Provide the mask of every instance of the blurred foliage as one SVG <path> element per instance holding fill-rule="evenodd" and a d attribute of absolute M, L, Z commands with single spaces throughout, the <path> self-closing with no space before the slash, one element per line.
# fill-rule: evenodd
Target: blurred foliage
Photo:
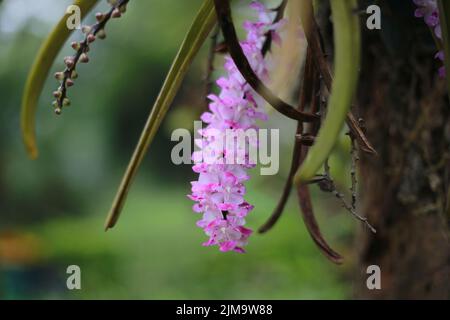
<path fill-rule="evenodd" d="M 194 178 L 189 166 L 174 166 L 170 160 L 170 134 L 174 127 L 192 128 L 192 120 L 200 114 L 203 103 L 206 48 L 195 62 L 138 175 L 137 185 L 132 188 L 123 216 L 117 228 L 107 233 L 102 232 L 103 222 L 117 186 L 149 112 L 180 43 L 200 4 L 199 0 L 132 1 L 125 18 L 109 23 L 107 40 L 93 44 L 90 64 L 79 67 L 79 79 L 71 91 L 72 106 L 59 117 L 53 115 L 51 94 L 57 84 L 53 77 L 48 78 L 38 106 L 37 133 L 40 156 L 35 162 L 28 159 L 20 137 L 19 118 L 20 101 L 27 73 L 43 38 L 60 16 L 46 16 L 42 6 L 60 5 L 63 11 L 70 1 L 5 0 L 0 6 L 0 242 L 0 298 L 266 298 L 320 298 L 335 299 L 349 296 L 351 287 L 346 275 L 352 264 L 352 256 L 347 249 L 352 240 L 352 231 L 357 223 L 347 214 L 343 214 L 331 195 L 314 195 L 324 234 L 344 255 L 348 263 L 343 267 L 331 266 L 314 246 L 303 226 L 293 194 L 289 208 L 275 229 L 265 236 L 256 235 L 252 238 L 246 255 L 222 254 L 211 248 L 203 248 L 204 235 L 194 224 L 198 218 L 191 210 L 191 201 L 185 197 Z M 295 122 L 281 127 L 282 148 L 280 174 L 272 177 L 258 177 L 256 168 L 249 190 L 249 200 L 257 206 L 248 223 L 254 230 L 268 217 L 277 202 L 290 160 Z M 344 139 L 333 159 L 333 172 L 344 185 L 348 185 L 348 142 Z M 65 288 L 66 266 L 77 263 L 82 269 L 82 291 L 70 292 Z M 23 25 L 12 31 L 1 27 L 14 24 L 16 18 L 8 9 L 12 2 L 29 4 L 30 16 Z M 51 71 L 62 69 L 62 58 L 72 50 L 67 44 Z M 276 127 L 282 123 L 277 115 L 268 125 Z M 10 255 L 12 245 L 21 250 L 21 255 Z M 80 32 L 75 32 L 71 39 L 80 39 Z M 91 14 L 86 21 L 94 21 Z"/>

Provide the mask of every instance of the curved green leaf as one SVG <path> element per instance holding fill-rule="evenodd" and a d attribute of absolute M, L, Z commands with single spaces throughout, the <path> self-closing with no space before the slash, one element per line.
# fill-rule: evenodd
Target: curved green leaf
<path fill-rule="evenodd" d="M 439 0 L 439 9 L 440 21 L 442 32 L 442 38 L 445 55 L 445 64 L 447 76 L 446 75 L 448 93 L 450 97 L 450 2 L 447 0 Z"/>
<path fill-rule="evenodd" d="M 347 113 L 351 105 L 353 97 L 357 89 L 358 75 L 360 65 L 361 33 L 358 15 L 354 13 L 354 9 L 357 8 L 357 0 L 330 0 L 334 27 L 335 59 L 335 75 L 329 100 L 327 110 L 327 114 L 315 143 L 309 152 L 307 157 L 297 173 L 294 182 L 298 184 L 305 182 L 313 178 L 316 173 L 323 164 L 331 152 L 337 140 L 346 118 Z"/>
<path fill-rule="evenodd" d="M 213 0 L 204 0 L 202 5 L 175 58 L 160 92 L 145 125 L 139 141 L 135 149 L 134 153 L 125 173 L 105 224 L 105 230 L 113 227 L 116 223 L 126 199 L 127 194 L 141 162 L 146 152 L 161 124 L 187 72 L 190 65 L 216 23 L 216 16 L 214 11 Z"/>
<path fill-rule="evenodd" d="M 26 83 L 22 100 L 21 113 L 21 127 L 23 139 L 25 145 L 28 153 L 31 158 L 35 159 L 38 154 L 36 143 L 35 126 L 35 119 L 37 103 L 50 69 L 60 50 L 70 35 L 74 31 L 67 29 L 66 22 L 70 15 L 65 14 L 51 32 L 42 45 L 34 61 L 28 76 Z M 75 0 L 73 4 L 79 6 L 84 17 L 97 3 L 98 0 Z"/>

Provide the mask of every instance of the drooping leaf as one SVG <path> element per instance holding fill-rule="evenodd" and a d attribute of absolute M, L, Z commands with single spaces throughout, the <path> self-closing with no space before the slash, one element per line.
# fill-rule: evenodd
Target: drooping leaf
<path fill-rule="evenodd" d="M 444 50 L 445 58 L 446 78 L 449 97 L 450 97 L 450 2 L 447 0 L 439 0 L 439 9 L 440 21 L 442 32 L 442 38 Z"/>
<path fill-rule="evenodd" d="M 343 258 L 335 251 L 333 250 L 323 237 L 316 219 L 308 186 L 303 184 L 296 186 L 297 190 L 297 194 L 303 220 L 308 232 L 315 243 L 324 255 L 332 262 L 338 264 L 342 263 Z M 284 187 L 282 195 L 275 210 L 269 219 L 259 230 L 260 234 L 266 232 L 272 228 L 281 216 L 290 194 L 292 188 L 292 184 L 295 174 L 305 158 L 305 156 L 308 152 L 308 146 L 298 137 L 295 142 L 294 147 L 290 171 Z M 304 110 L 308 107 L 313 112 L 317 112 L 320 107 L 320 98 L 316 95 L 317 91 L 320 87 L 320 79 L 313 62 L 313 56 L 311 47 L 308 47 L 303 75 L 303 82 L 301 90 L 299 109 Z M 305 126 L 299 121 L 297 127 L 297 134 L 302 136 L 308 134 L 314 136 L 317 132 L 318 126 Z"/>
<path fill-rule="evenodd" d="M 331 261 L 337 264 L 341 264 L 343 260 L 342 256 L 331 248 L 323 237 L 322 235 L 314 214 L 311 198 L 308 185 L 301 184 L 297 186 L 297 192 L 301 209 L 303 219 L 309 233 L 311 237 L 316 244 L 324 255 Z"/>
<path fill-rule="evenodd" d="M 204 0 L 202 5 L 179 50 L 174 60 L 161 90 L 148 118 L 142 133 L 118 190 L 105 224 L 105 229 L 113 228 L 119 217 L 132 182 L 135 176 L 144 156 L 159 128 L 187 72 L 190 65 L 216 23 L 216 17 L 212 0 Z"/>
<path fill-rule="evenodd" d="M 357 6 L 357 0 L 330 0 L 331 5 L 334 30 L 335 60 L 335 75 L 327 108 L 327 114 L 315 143 L 308 154 L 304 162 L 297 173 L 295 179 L 296 185 L 312 179 L 328 157 L 332 150 L 339 136 L 352 102 L 357 87 L 358 73 L 360 65 L 361 33 L 358 15 L 354 11 Z"/>
<path fill-rule="evenodd" d="M 35 118 L 38 100 L 51 67 L 59 52 L 70 35 L 74 31 L 68 29 L 66 23 L 71 14 L 66 14 L 61 19 L 48 36 L 43 43 L 33 63 L 27 78 L 22 100 L 21 113 L 21 127 L 23 140 L 30 158 L 35 159 L 38 155 L 38 151 L 36 143 L 35 122 Z M 72 3 L 79 7 L 83 17 L 97 4 L 98 0 L 76 0 Z"/>
<path fill-rule="evenodd" d="M 288 201 L 290 195 L 295 174 L 297 171 L 300 163 L 302 150 L 302 146 L 300 141 L 295 141 L 294 146 L 290 170 L 287 179 L 283 188 L 282 194 L 276 207 L 273 212 L 269 218 L 258 230 L 259 233 L 265 233 L 272 229 L 276 223 L 277 223 L 281 216 Z M 303 125 L 299 122 L 297 129 L 297 134 L 301 134 Z"/>
<path fill-rule="evenodd" d="M 265 233 L 272 229 L 280 218 L 288 201 L 292 188 L 294 177 L 299 167 L 305 158 L 304 156 L 308 150 L 306 149 L 301 140 L 296 138 L 294 145 L 289 173 L 286 181 L 279 201 L 275 209 L 269 219 L 258 229 L 259 233 Z M 313 99 L 314 91 L 314 82 L 316 82 L 316 72 L 313 63 L 311 47 L 308 47 L 303 75 L 302 76 L 302 85 L 300 91 L 299 110 L 303 111 L 310 106 Z M 304 123 L 298 120 L 296 133 L 296 137 L 303 134 L 305 129 Z M 309 129 L 313 129 L 312 125 Z"/>

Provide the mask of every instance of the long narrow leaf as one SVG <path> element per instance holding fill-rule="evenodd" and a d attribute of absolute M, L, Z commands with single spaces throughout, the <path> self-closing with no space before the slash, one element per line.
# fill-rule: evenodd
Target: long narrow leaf
<path fill-rule="evenodd" d="M 449 98 L 450 96 L 450 2 L 447 0 L 439 0 L 439 11 L 441 27 L 442 31 L 443 45 L 445 53 L 445 61 L 447 86 L 448 90 Z"/>
<path fill-rule="evenodd" d="M 342 256 L 331 248 L 326 241 L 322 235 L 319 226 L 315 217 L 308 185 L 301 184 L 297 186 L 297 192 L 300 205 L 301 209 L 302 217 L 308 232 L 313 240 L 321 251 L 328 259 L 334 263 L 338 264 L 342 264 L 343 260 Z"/>
<path fill-rule="evenodd" d="M 202 5 L 195 19 L 182 44 L 169 72 L 144 128 L 137 146 L 123 178 L 113 203 L 105 224 L 105 229 L 113 228 L 119 217 L 132 182 L 136 174 L 140 164 L 172 102 L 186 74 L 188 69 L 199 50 L 216 23 L 216 17 L 212 0 L 205 0 Z"/>
<path fill-rule="evenodd" d="M 358 71 L 360 66 L 361 34 L 358 15 L 353 11 L 357 6 L 357 0 L 331 0 L 331 5 L 334 28 L 335 56 L 335 76 L 327 109 L 327 115 L 314 145 L 311 149 L 305 161 L 297 173 L 295 179 L 296 184 L 310 180 L 324 163 L 331 152 L 338 138 L 345 121 L 347 113 L 351 105 L 357 87 Z"/>
<path fill-rule="evenodd" d="M 69 14 L 65 14 L 51 32 L 42 45 L 32 66 L 27 79 L 22 99 L 21 114 L 21 127 L 23 139 L 27 151 L 30 157 L 34 160 L 38 155 L 38 151 L 36 143 L 35 124 L 35 118 L 38 100 L 51 67 L 59 52 L 70 35 L 74 31 L 68 29 L 66 24 Z M 79 6 L 83 17 L 97 4 L 98 0 L 76 0 L 73 4 Z"/>

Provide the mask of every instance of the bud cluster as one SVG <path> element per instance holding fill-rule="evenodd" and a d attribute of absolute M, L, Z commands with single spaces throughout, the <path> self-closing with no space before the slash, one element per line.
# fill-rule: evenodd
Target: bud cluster
<path fill-rule="evenodd" d="M 90 26 L 87 25 L 82 27 L 81 30 L 85 36 L 84 40 L 79 42 L 72 42 L 71 46 L 75 51 L 75 55 L 64 57 L 65 70 L 60 72 L 55 72 L 55 78 L 61 83 L 57 90 L 52 93 L 56 100 L 53 103 L 55 113 L 59 115 L 62 111 L 62 108 L 70 105 L 70 101 L 67 95 L 67 88 L 74 85 L 74 81 L 78 76 L 76 69 L 77 63 L 89 63 L 89 58 L 88 53 L 90 49 L 90 45 L 98 39 L 106 39 L 105 25 L 112 18 L 120 18 L 126 11 L 126 7 L 129 0 L 107 0 L 111 7 L 109 11 L 105 13 L 98 12 L 96 15 L 96 23 Z"/>

